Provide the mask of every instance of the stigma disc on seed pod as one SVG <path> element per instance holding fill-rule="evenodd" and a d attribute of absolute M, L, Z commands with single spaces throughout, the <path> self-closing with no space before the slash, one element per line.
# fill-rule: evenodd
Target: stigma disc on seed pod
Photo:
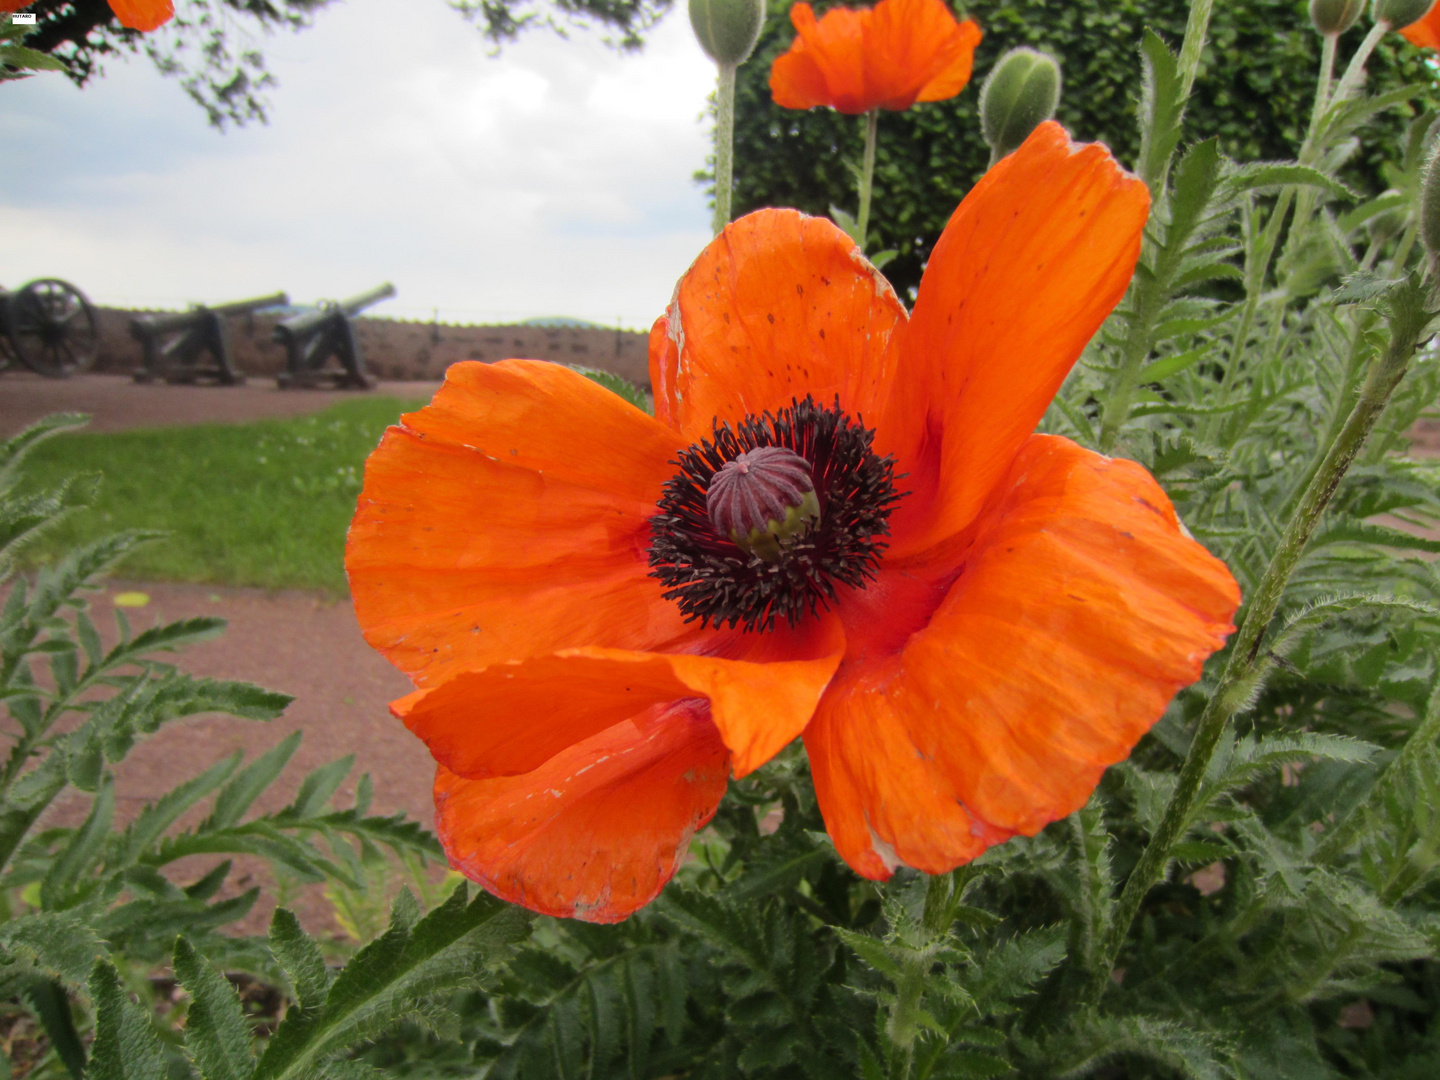
<path fill-rule="evenodd" d="M 711 479 L 705 502 L 711 522 L 719 534 L 727 537 L 743 551 L 768 563 L 779 562 L 786 544 L 802 537 L 819 521 L 820 509 L 813 483 L 810 463 L 798 454 L 783 447 L 761 446 L 740 454 L 720 468 Z"/>

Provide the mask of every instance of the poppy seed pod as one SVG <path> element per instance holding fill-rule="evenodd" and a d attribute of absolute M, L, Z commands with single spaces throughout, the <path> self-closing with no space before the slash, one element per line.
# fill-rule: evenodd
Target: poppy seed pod
<path fill-rule="evenodd" d="M 1357 21 L 1365 6 L 1365 0 L 1310 0 L 1309 12 L 1312 23 L 1317 31 L 1324 36 L 1337 35 L 1346 31 Z"/>
<path fill-rule="evenodd" d="M 1016 48 L 1002 57 L 989 74 L 981 90 L 980 107 L 983 135 L 997 160 L 1018 148 L 1036 127 L 1054 115 L 1060 97 L 1061 75 L 1058 63 L 1050 56 L 1030 48 Z"/>
<path fill-rule="evenodd" d="M 765 19 L 765 0 L 689 0 L 689 15 L 695 34 L 704 51 L 720 66 L 737 66 L 749 56 L 754 47 Z"/>
<path fill-rule="evenodd" d="M 1375 19 L 1394 27 L 1406 27 L 1424 17 L 1434 5 L 1434 0 L 1376 0 L 1375 9 Z"/>

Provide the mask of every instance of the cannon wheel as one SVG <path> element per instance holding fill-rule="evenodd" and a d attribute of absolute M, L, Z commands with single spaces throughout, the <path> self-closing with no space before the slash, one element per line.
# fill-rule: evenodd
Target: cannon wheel
<path fill-rule="evenodd" d="M 58 279 L 41 279 L 28 283 L 6 297 L 5 324 L 13 351 L 21 362 L 41 376 L 63 378 L 90 367 L 98 354 L 99 337 L 96 313 L 86 297 L 73 285 Z"/>

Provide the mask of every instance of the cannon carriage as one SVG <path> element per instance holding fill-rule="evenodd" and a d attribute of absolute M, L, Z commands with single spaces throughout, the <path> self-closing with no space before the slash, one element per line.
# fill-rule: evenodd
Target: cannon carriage
<path fill-rule="evenodd" d="M 323 304 L 318 309 L 300 314 L 277 323 L 273 333 L 274 340 L 284 345 L 287 352 L 287 368 L 276 378 L 279 388 L 306 388 L 323 387 L 373 389 L 374 379 L 366 372 L 362 352 L 352 320 L 364 309 L 397 294 L 393 284 L 386 283 L 376 288 L 342 301 Z M 340 365 L 339 370 L 326 368 L 327 361 L 333 357 Z"/>
<path fill-rule="evenodd" d="M 38 374 L 52 378 L 64 378 L 89 368 L 98 356 L 100 339 L 97 315 L 89 300 L 76 286 L 59 279 L 36 279 L 11 292 L 0 288 L 0 371 L 17 361 Z"/>
<path fill-rule="evenodd" d="M 288 295 L 283 291 L 267 296 L 212 306 L 198 305 L 186 312 L 149 314 L 135 317 L 130 323 L 131 335 L 143 345 L 143 366 L 134 375 L 135 381 L 145 383 L 161 380 L 170 384 L 212 382 L 221 385 L 238 385 L 246 380 L 233 361 L 227 319 L 239 315 L 252 316 L 257 310 L 288 304 Z M 204 362 L 207 353 L 210 361 Z"/>

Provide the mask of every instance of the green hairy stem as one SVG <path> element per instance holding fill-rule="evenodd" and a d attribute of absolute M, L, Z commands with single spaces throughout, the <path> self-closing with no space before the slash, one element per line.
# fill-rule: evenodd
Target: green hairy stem
<path fill-rule="evenodd" d="M 1393 320 L 1391 340 L 1383 356 L 1371 369 L 1355 405 L 1335 441 L 1327 448 L 1250 601 L 1223 675 L 1203 711 L 1177 783 L 1162 820 L 1126 882 L 1117 905 L 1115 918 L 1090 979 L 1087 996 L 1092 1003 L 1104 991 L 1116 958 L 1147 892 L 1163 875 L 1174 847 L 1188 830 L 1204 778 L 1227 723 L 1252 700 L 1262 680 L 1261 644 L 1289 581 L 1338 486 L 1407 370 L 1428 317 L 1414 313 L 1417 303 Z"/>
<path fill-rule="evenodd" d="M 715 143 L 716 162 L 715 181 L 715 202 L 713 222 L 713 231 L 717 236 L 731 220 L 734 188 L 733 175 L 734 113 L 736 73 L 738 65 L 721 63 L 719 67 L 716 101 L 717 105 Z"/>

